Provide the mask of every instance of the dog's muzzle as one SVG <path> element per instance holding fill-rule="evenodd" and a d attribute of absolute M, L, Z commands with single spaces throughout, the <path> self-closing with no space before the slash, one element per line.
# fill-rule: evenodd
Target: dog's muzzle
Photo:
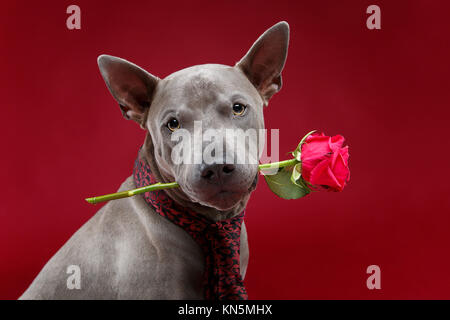
<path fill-rule="evenodd" d="M 259 172 L 257 172 L 253 181 L 248 191 L 250 192 L 256 189 L 257 184 L 259 176 Z"/>

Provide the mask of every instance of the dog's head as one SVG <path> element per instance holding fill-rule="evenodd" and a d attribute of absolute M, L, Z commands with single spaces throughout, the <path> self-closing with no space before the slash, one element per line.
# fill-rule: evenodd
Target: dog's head
<path fill-rule="evenodd" d="M 287 55 L 289 36 L 289 28 L 287 22 L 280 22 L 269 29 L 256 41 L 244 57 L 234 66 L 214 64 L 197 65 L 176 72 L 163 79 L 159 79 L 137 66 L 125 60 L 102 54 L 98 59 L 99 68 L 108 88 L 119 104 L 124 117 L 135 121 L 143 128 L 148 131 L 151 138 L 154 158 L 160 172 L 168 181 L 175 180 L 180 184 L 183 193 L 190 201 L 222 211 L 229 210 L 235 206 L 253 190 L 258 169 L 258 156 L 261 151 L 258 130 L 264 129 L 263 108 L 274 94 L 280 90 L 282 83 L 281 74 Z M 248 129 L 252 129 L 257 134 L 248 133 Z M 244 142 L 236 141 L 245 136 Z M 242 152 L 248 155 L 242 158 Z"/>

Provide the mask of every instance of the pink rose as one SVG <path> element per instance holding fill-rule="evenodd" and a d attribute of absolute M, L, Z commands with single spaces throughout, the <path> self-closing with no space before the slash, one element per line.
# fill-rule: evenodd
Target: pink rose
<path fill-rule="evenodd" d="M 301 169 L 303 179 L 313 185 L 327 189 L 331 191 L 342 191 L 350 177 L 348 162 L 349 155 L 348 150 L 348 146 L 343 147 L 344 139 L 340 134 L 332 137 L 326 136 L 322 133 L 319 134 L 315 133 L 306 138 L 305 142 L 302 146 L 301 153 Z"/>

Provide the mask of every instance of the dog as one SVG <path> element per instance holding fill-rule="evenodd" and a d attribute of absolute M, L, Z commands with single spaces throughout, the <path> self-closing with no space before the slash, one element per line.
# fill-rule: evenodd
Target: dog
<path fill-rule="evenodd" d="M 289 39 L 289 26 L 284 20 L 267 29 L 257 40 L 240 61 L 233 66 L 214 64 L 197 65 L 180 70 L 162 79 L 125 60 L 107 55 L 101 55 L 98 59 L 99 68 L 109 90 L 119 106 L 124 117 L 133 120 L 147 132 L 144 143 L 138 153 L 140 161 L 147 164 L 155 181 L 162 182 L 178 181 L 180 187 L 161 191 L 168 201 L 197 214 L 214 224 L 233 219 L 242 213 L 256 184 L 258 173 L 258 163 L 175 163 L 171 156 L 175 143 L 170 136 L 180 128 L 193 134 L 195 121 L 201 121 L 203 129 L 264 129 L 263 108 L 268 105 L 269 99 L 282 88 L 281 73 L 286 62 Z M 141 194 L 136 196 L 108 202 L 85 224 L 81 227 L 47 263 L 20 299 L 205 299 L 204 275 L 206 254 L 190 234 L 156 211 Z M 246 228 L 243 222 L 239 226 L 238 242 L 239 246 L 237 268 L 240 278 L 244 280 L 249 258 L 249 253 Z M 79 270 L 80 284 L 75 289 L 69 286 L 69 266 L 76 266 Z M 131 176 L 124 181 L 118 191 L 136 189 L 136 177 Z M 229 148 L 224 153 L 237 153 L 237 149 Z M 205 149 L 204 143 L 200 142 L 200 151 Z"/>

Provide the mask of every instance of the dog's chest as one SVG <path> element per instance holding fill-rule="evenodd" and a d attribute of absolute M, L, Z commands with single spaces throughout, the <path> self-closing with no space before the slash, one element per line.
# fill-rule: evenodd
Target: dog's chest
<path fill-rule="evenodd" d="M 129 218 L 124 221 L 124 232 L 122 238 L 116 240 L 116 251 L 117 255 L 116 266 L 119 282 L 123 285 L 119 286 L 122 295 L 127 297 L 136 295 L 140 297 L 144 296 L 150 299 L 201 299 L 203 294 L 201 281 L 204 268 L 204 258 L 201 249 L 185 231 L 157 213 L 139 196 L 128 200 L 124 208 L 119 209 L 124 213 L 129 210 Z"/>

